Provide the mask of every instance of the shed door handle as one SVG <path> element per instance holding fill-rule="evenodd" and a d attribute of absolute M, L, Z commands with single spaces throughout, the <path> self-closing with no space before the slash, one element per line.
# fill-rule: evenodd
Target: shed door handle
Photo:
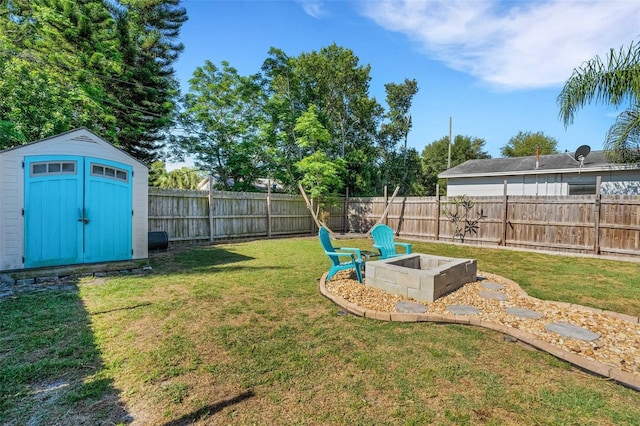
<path fill-rule="evenodd" d="M 81 217 L 76 221 L 80 222 L 83 222 L 85 225 L 89 223 L 90 220 L 87 218 L 86 209 L 82 208 L 84 209 L 78 209 L 78 215 Z"/>

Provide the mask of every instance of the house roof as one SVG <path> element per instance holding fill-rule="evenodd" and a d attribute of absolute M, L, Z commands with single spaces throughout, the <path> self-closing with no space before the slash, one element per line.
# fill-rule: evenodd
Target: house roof
<path fill-rule="evenodd" d="M 574 154 L 566 152 L 560 154 L 540 155 L 537 167 L 536 166 L 536 156 L 501 158 L 482 159 L 470 160 L 443 172 L 438 175 L 439 178 L 522 175 L 594 172 L 622 170 L 640 170 L 640 164 L 633 164 L 611 163 L 607 159 L 604 151 L 591 151 L 584 159 L 582 163 L 574 158 Z"/>
<path fill-rule="evenodd" d="M 255 189 L 261 192 L 267 192 L 270 185 L 273 191 L 283 191 L 284 189 L 283 185 L 277 181 L 266 178 L 258 178 L 252 183 Z M 214 183 L 218 182 L 221 178 L 217 175 L 213 176 L 208 176 L 201 180 L 197 186 L 198 190 L 209 190 L 209 182 L 212 178 Z M 233 179 L 228 179 L 227 183 L 232 186 L 234 182 Z"/>

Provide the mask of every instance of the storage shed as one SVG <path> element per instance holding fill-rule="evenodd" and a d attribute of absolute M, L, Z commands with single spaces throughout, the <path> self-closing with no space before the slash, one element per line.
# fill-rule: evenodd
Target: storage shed
<path fill-rule="evenodd" d="M 148 170 L 146 166 L 128 154 L 112 145 L 84 127 L 42 140 L 0 151 L 0 272 L 35 268 L 148 259 Z"/>

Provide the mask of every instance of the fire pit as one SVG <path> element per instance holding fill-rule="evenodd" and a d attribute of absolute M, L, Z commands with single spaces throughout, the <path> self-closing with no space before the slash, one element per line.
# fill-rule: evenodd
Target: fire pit
<path fill-rule="evenodd" d="M 459 288 L 467 283 L 476 281 L 477 266 L 475 260 L 444 257 L 416 253 L 388 259 L 367 262 L 365 272 L 365 285 L 371 287 L 378 288 L 390 293 L 412 298 L 419 301 L 433 302 L 440 297 Z"/>

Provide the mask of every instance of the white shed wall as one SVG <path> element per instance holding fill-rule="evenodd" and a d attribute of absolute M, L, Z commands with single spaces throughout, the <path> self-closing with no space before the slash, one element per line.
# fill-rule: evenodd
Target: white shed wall
<path fill-rule="evenodd" d="M 20 193 L 20 177 L 22 173 L 21 162 L 17 162 L 12 159 L 0 155 L 0 269 L 9 269 L 10 265 L 14 265 L 16 257 L 21 262 L 24 235 L 19 233 L 22 225 L 22 214 L 23 199 Z"/>
<path fill-rule="evenodd" d="M 133 157 L 111 145 L 86 129 L 79 129 L 61 135 L 8 150 L 0 153 L 0 270 L 20 269 L 24 267 L 22 260 L 24 253 L 24 222 L 22 212 L 24 205 L 24 171 L 22 164 L 26 156 L 41 155 L 68 155 L 94 157 L 118 162 L 129 165 L 133 168 L 132 185 L 132 206 L 134 214 L 132 220 L 132 259 L 148 259 L 148 168 Z"/>

